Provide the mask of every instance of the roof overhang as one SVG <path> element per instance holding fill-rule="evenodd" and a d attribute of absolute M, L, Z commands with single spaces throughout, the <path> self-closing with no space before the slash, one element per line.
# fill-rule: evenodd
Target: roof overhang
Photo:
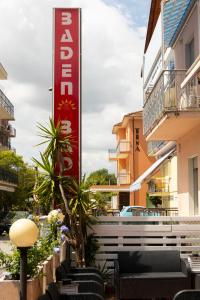
<path fill-rule="evenodd" d="M 133 112 L 125 115 L 124 116 L 121 122 L 114 125 L 112 131 L 113 134 L 116 134 L 120 127 L 121 128 L 126 128 L 127 126 L 128 121 L 131 119 L 142 119 L 142 111 L 135 111 L 137 112 Z"/>
<path fill-rule="evenodd" d="M 146 53 L 148 47 L 155 28 L 157 23 L 157 21 L 159 17 L 161 9 L 160 10 L 161 0 L 152 0 L 151 3 L 150 11 L 149 16 L 147 31 L 146 39 L 145 43 L 144 54 Z"/>

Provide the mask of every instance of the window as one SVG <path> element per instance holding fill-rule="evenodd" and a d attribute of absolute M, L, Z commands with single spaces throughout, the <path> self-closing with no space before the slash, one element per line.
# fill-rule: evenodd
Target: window
<path fill-rule="evenodd" d="M 189 43 L 185 45 L 185 62 L 186 68 L 189 68 L 191 66 L 195 59 L 194 50 L 194 37 Z"/>

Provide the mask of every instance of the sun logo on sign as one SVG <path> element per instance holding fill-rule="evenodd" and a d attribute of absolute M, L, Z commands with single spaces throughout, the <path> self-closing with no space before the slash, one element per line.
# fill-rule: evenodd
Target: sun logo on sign
<path fill-rule="evenodd" d="M 67 100 L 62 100 L 58 105 L 57 109 L 60 110 L 64 110 L 62 109 L 67 110 L 76 110 L 76 105 L 72 102 L 74 101 L 70 100 L 65 99 Z"/>

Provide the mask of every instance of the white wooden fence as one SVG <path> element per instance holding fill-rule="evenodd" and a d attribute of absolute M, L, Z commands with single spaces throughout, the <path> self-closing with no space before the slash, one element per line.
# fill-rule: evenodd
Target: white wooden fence
<path fill-rule="evenodd" d="M 182 256 L 187 256 L 193 253 L 200 253 L 200 217 L 141 217 L 137 216 L 131 217 L 118 217 L 115 216 L 111 217 L 98 217 L 98 223 L 89 230 L 90 233 L 94 233 L 100 247 L 96 255 L 96 264 L 103 265 L 107 261 L 106 267 L 113 268 L 113 259 L 116 259 L 118 251 L 147 250 L 180 250 Z"/>

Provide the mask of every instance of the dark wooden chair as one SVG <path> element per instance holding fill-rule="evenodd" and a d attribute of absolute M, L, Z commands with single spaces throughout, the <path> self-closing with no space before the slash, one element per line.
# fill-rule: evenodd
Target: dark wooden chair
<path fill-rule="evenodd" d="M 67 261 L 63 261 L 61 264 L 67 273 L 92 273 L 97 274 L 101 277 L 102 276 L 100 270 L 98 268 L 94 267 L 69 267 L 69 263 Z"/>
<path fill-rule="evenodd" d="M 78 272 L 75 272 L 67 271 L 63 265 L 62 263 L 56 270 L 56 281 L 61 281 L 65 279 L 78 280 L 78 281 L 83 280 L 92 280 L 97 282 L 103 286 L 104 284 L 103 279 L 98 273 L 94 272 L 87 272 L 88 270 L 84 272 L 83 270 L 82 273 L 79 269 Z"/>

